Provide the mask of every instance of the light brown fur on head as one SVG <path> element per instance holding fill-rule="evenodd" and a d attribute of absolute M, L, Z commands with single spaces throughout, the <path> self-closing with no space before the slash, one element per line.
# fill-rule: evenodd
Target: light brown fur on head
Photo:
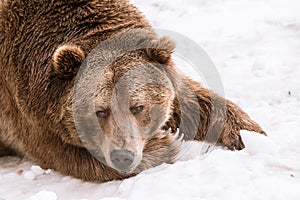
<path fill-rule="evenodd" d="M 93 116 L 98 118 L 96 125 L 100 128 L 83 128 L 88 130 L 95 129 L 88 135 L 101 134 L 101 137 L 94 137 L 92 142 L 88 137 L 85 141 L 85 146 L 95 152 L 97 151 L 99 155 L 110 167 L 115 168 L 110 157 L 110 153 L 115 150 L 125 150 L 134 153 L 134 160 L 128 171 L 132 171 L 145 159 L 143 152 L 148 140 L 160 132 L 171 115 L 173 102 L 175 93 L 171 82 L 161 69 L 153 63 L 149 62 L 149 54 L 144 50 L 140 51 L 127 52 L 109 65 L 96 70 L 97 77 L 86 78 L 87 82 L 82 83 L 82 85 L 91 85 L 90 80 L 98 83 L 94 92 L 90 92 L 92 95 L 88 101 L 93 102 L 92 108 L 89 115 Z M 89 88 L 83 88 L 79 91 L 79 97 L 84 96 Z M 90 122 L 85 122 L 86 117 L 79 119 L 81 125 L 85 126 Z M 101 63 L 94 62 L 87 59 L 86 63 L 92 62 L 97 66 L 102 66 Z M 100 55 L 109 60 L 111 55 Z M 172 160 L 173 156 L 162 159 Z M 144 161 L 149 166 L 150 161 Z M 174 154 L 170 150 L 170 155 Z M 87 114 L 86 109 L 83 109 Z"/>
<path fill-rule="evenodd" d="M 239 131 L 244 129 L 266 134 L 252 119 L 236 105 L 203 87 L 180 72 L 172 61 L 172 53 L 175 47 L 175 43 L 165 37 L 159 38 L 139 11 L 127 1 L 119 0 L 69 0 L 46 1 L 30 0 L 1 0 L 0 5 L 0 52 L 3 56 L 0 61 L 0 155 L 5 155 L 13 151 L 46 168 L 52 168 L 66 175 L 70 175 L 84 180 L 101 182 L 126 178 L 148 168 L 156 166 L 164 162 L 173 164 L 180 149 L 181 137 L 174 133 L 179 127 L 186 140 L 205 140 L 212 143 L 217 142 L 232 150 L 244 148 Z M 117 160 L 125 154 L 132 160 L 131 164 L 121 169 L 112 160 Z M 84 62 L 93 52 L 95 47 L 99 55 L 92 63 Z M 96 66 L 103 65 L 100 70 L 95 67 L 85 71 L 80 67 L 85 64 Z M 120 53 L 133 45 L 142 48 Z M 116 40 L 115 37 L 124 33 L 128 33 L 123 40 Z M 121 154 L 113 155 L 114 150 L 121 150 Z M 82 85 L 78 84 L 79 80 L 87 81 Z M 100 43 L 104 48 L 97 49 Z M 137 29 L 144 31 L 130 32 Z"/>

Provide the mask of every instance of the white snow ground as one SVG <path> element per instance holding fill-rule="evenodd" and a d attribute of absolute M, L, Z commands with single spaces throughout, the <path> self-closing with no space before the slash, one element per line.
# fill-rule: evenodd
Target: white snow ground
<path fill-rule="evenodd" d="M 252 118 L 259 122 L 268 134 L 268 138 L 247 132 L 243 132 L 243 136 L 246 146 L 244 150 L 237 152 L 217 149 L 204 158 L 199 155 L 201 143 L 194 143 L 181 160 L 170 166 L 165 165 L 146 171 L 135 177 L 122 181 L 117 181 L 101 184 L 86 183 L 70 177 L 64 177 L 56 172 L 41 170 L 32 163 L 12 157 L 0 158 L 0 200 L 16 200 L 20 199 L 39 200 L 77 200 L 81 199 L 110 200 L 153 200 L 157 199 L 190 200 L 262 199 L 267 200 L 300 200 L 300 58 L 300 2 L 296 0 L 185 0 L 155 0 L 149 1 L 136 0 L 131 1 L 140 8 L 151 22 L 153 26 L 173 30 L 188 36 L 204 48 L 215 62 L 224 84 L 226 97 L 234 101 L 250 114 Z"/>

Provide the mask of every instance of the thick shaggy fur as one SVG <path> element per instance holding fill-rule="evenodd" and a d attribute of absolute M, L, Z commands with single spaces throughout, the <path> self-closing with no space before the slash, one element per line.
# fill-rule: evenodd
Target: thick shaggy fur
<path fill-rule="evenodd" d="M 173 163 L 179 150 L 180 138 L 169 131 L 163 131 L 171 127 L 174 132 L 178 127 L 185 133 L 185 139 L 206 140 L 210 142 L 216 141 L 232 150 L 244 148 L 239 131 L 243 129 L 254 131 L 265 134 L 258 124 L 251 120 L 248 115 L 233 103 L 211 92 L 182 74 L 177 70 L 171 59 L 171 54 L 174 49 L 174 44 L 167 38 L 156 38 L 154 32 L 148 49 L 128 53 L 110 66 L 109 70 L 113 69 L 114 81 L 141 60 L 164 66 L 159 69 L 171 79 L 174 89 L 165 99 L 151 98 L 155 92 L 157 88 L 145 89 L 149 97 L 149 105 L 155 102 L 163 105 L 161 120 L 150 136 L 143 139 L 143 157 L 139 164 L 131 174 L 123 174 L 114 169 L 103 164 L 93 157 L 76 134 L 71 108 L 72 91 L 76 74 L 80 65 L 93 48 L 103 41 L 118 33 L 137 28 L 145 28 L 151 31 L 151 27 L 139 11 L 126 0 L 51 0 L 47 1 L 31 0 L 0 0 L 0 148 L 0 156 L 9 154 L 13 152 L 23 156 L 46 168 L 52 168 L 66 175 L 70 175 L 84 180 L 101 182 L 125 178 L 146 169 L 160 164 L 164 162 Z M 108 132 L 114 127 L 118 134 L 123 133 L 110 118 L 108 124 L 103 125 Z M 142 115 L 143 121 L 135 121 L 140 124 L 147 122 L 147 115 Z M 107 74 L 101 80 L 107 82 L 112 80 Z M 201 119 L 199 123 L 192 120 L 198 117 L 193 113 L 198 113 Z M 196 95 L 196 99 L 189 99 L 191 90 Z M 101 140 L 98 145 L 109 145 Z M 196 126 L 196 131 L 191 129 Z M 99 91 L 100 95 L 106 95 Z"/>

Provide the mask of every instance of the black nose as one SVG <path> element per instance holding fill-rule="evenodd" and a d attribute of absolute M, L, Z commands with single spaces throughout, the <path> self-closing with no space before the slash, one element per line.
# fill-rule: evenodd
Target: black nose
<path fill-rule="evenodd" d="M 121 171 L 126 171 L 132 163 L 134 159 L 134 153 L 130 151 L 126 150 L 113 150 L 110 154 L 110 156 L 111 160 L 115 167 Z"/>

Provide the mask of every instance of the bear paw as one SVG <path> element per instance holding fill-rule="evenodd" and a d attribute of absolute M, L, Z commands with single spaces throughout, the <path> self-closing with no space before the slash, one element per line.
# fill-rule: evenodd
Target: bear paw
<path fill-rule="evenodd" d="M 230 150 L 241 150 L 245 148 L 245 146 L 242 140 L 239 129 L 238 131 L 231 132 L 226 134 L 226 133 L 223 134 L 221 138 L 221 141 L 222 145 L 226 147 Z"/>
<path fill-rule="evenodd" d="M 182 132 L 181 135 L 178 128 L 176 132 L 177 133 L 172 133 L 170 128 L 169 130 L 161 130 L 148 140 L 146 142 L 143 153 L 143 158 L 141 163 L 137 168 L 134 173 L 138 173 L 142 171 L 159 165 L 163 163 L 167 163 L 170 164 L 174 163 L 177 159 L 183 139 L 184 134 Z"/>

